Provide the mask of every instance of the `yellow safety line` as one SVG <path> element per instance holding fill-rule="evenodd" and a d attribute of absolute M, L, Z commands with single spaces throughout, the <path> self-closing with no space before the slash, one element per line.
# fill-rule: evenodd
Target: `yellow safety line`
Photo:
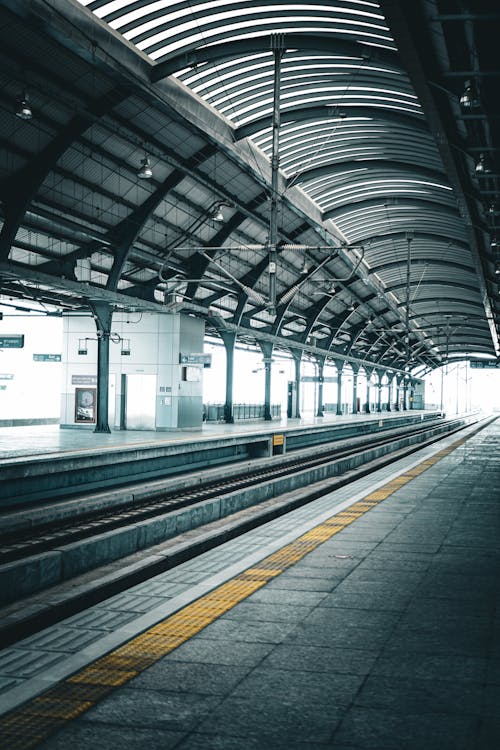
<path fill-rule="evenodd" d="M 121 646 L 12 712 L 0 718 L 0 747 L 4 750 L 27 750 L 36 746 L 67 723 L 81 715 L 116 688 L 123 685 L 198 633 L 221 616 L 353 522 L 464 443 L 465 439 L 461 438 L 448 447 L 369 494 L 345 510 L 339 512 L 256 564 Z"/>

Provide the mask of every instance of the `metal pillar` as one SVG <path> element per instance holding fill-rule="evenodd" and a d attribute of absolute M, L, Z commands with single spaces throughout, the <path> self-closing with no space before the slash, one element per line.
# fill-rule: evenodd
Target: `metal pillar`
<path fill-rule="evenodd" d="M 357 393 L 358 385 L 358 373 L 353 371 L 353 390 L 352 413 L 357 415 L 358 411 L 358 397 Z"/>
<path fill-rule="evenodd" d="M 234 349 L 236 338 L 236 334 L 228 333 L 221 333 L 226 355 L 226 389 L 224 411 L 224 421 L 229 424 L 234 424 L 233 398 L 234 366 Z"/>
<path fill-rule="evenodd" d="M 391 401 L 391 397 L 393 389 L 393 384 L 394 380 L 393 379 L 388 381 L 388 390 L 387 407 L 387 411 L 390 412 L 392 411 Z"/>
<path fill-rule="evenodd" d="M 381 396 L 382 392 L 382 385 L 379 378 L 379 381 L 377 385 L 378 392 L 377 397 L 377 412 L 380 413 L 382 412 Z"/>
<path fill-rule="evenodd" d="M 301 377 L 301 369 L 302 353 L 297 353 L 293 352 L 294 363 L 295 367 L 295 379 L 296 397 L 296 401 L 295 418 L 300 418 L 300 399 Z"/>
<path fill-rule="evenodd" d="M 342 415 L 342 368 L 337 367 L 337 396 L 336 415 Z"/>
<path fill-rule="evenodd" d="M 316 362 L 318 370 L 318 400 L 316 417 L 324 417 L 323 393 L 324 375 L 323 377 L 324 367 L 325 358 L 318 358 Z"/>
<path fill-rule="evenodd" d="M 276 282 L 278 233 L 277 229 L 279 193 L 278 183 L 279 173 L 279 143 L 280 121 L 280 95 L 281 63 L 284 52 L 284 36 L 280 34 L 272 35 L 271 43 L 274 59 L 274 84 L 272 126 L 271 186 L 269 241 L 269 303 L 271 312 L 276 311 Z"/>
<path fill-rule="evenodd" d="M 366 397 L 365 412 L 367 413 L 371 413 L 370 404 L 370 386 L 369 379 L 367 379 L 366 384 Z"/>
<path fill-rule="evenodd" d="M 89 305 L 94 315 L 97 332 L 97 404 L 95 433 L 110 433 L 109 420 L 108 414 L 109 408 L 108 399 L 109 381 L 109 347 L 112 318 L 112 308 L 108 303 L 102 302 L 95 302 Z"/>

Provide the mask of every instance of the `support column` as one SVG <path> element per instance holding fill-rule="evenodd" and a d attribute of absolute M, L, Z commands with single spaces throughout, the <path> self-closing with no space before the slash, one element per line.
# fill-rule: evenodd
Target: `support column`
<path fill-rule="evenodd" d="M 300 398 L 301 376 L 301 370 L 302 352 L 298 352 L 292 351 L 292 355 L 294 360 L 295 370 L 295 379 L 296 399 L 295 418 L 300 418 Z"/>
<path fill-rule="evenodd" d="M 399 396 L 400 384 L 400 380 L 397 375 L 396 377 L 395 375 L 395 411 L 400 411 Z"/>
<path fill-rule="evenodd" d="M 391 397 L 393 389 L 393 385 L 394 379 L 392 378 L 393 379 L 388 379 L 388 388 L 387 407 L 387 411 L 390 412 L 392 411 L 391 401 Z"/>
<path fill-rule="evenodd" d="M 236 338 L 236 334 L 224 332 L 220 334 L 224 344 L 226 356 L 226 389 L 224 411 L 224 419 L 225 423 L 234 424 L 233 397 L 234 367 L 234 350 Z"/>
<path fill-rule="evenodd" d="M 341 364 L 336 362 L 337 372 L 337 394 L 336 415 L 342 415 L 342 370 L 343 368 Z"/>
<path fill-rule="evenodd" d="M 367 413 L 371 413 L 370 404 L 370 382 L 368 378 L 367 377 L 366 386 L 366 395 L 365 412 Z"/>
<path fill-rule="evenodd" d="M 353 370 L 353 389 L 352 412 L 353 414 L 357 414 L 359 410 L 358 409 L 358 371 Z"/>
<path fill-rule="evenodd" d="M 108 414 L 109 408 L 108 399 L 109 383 L 109 348 L 112 318 L 112 308 L 108 303 L 102 302 L 95 302 L 89 305 L 94 315 L 97 332 L 97 397 L 96 422 L 95 433 L 110 433 L 109 420 Z"/>
<path fill-rule="evenodd" d="M 382 374 L 379 372 L 377 372 L 377 376 L 378 380 L 377 387 L 378 392 L 377 393 L 377 412 L 380 413 L 382 412 L 381 393 L 382 395 Z"/>
<path fill-rule="evenodd" d="M 414 409 L 414 386 L 415 386 L 414 382 L 410 381 L 409 384 L 409 409 L 412 410 Z"/>
<path fill-rule="evenodd" d="M 264 420 L 268 421 L 272 421 L 271 404 L 271 370 L 273 345 L 267 342 L 261 342 L 260 346 L 263 356 L 265 375 L 264 413 Z"/>
<path fill-rule="evenodd" d="M 406 411 L 408 408 L 407 398 L 408 390 L 408 382 L 406 378 L 405 378 L 403 382 L 403 411 Z"/>
<path fill-rule="evenodd" d="M 316 361 L 317 366 L 318 370 L 318 392 L 317 417 L 324 417 L 323 393 L 324 375 L 323 376 L 324 371 L 325 357 L 318 357 Z"/>

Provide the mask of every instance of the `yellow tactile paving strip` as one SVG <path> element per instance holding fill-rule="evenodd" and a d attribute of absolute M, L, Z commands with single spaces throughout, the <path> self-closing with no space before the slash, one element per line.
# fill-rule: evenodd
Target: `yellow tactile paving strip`
<path fill-rule="evenodd" d="M 345 510 L 339 512 L 258 563 L 166 619 L 37 697 L 0 719 L 0 749 L 5 750 L 27 750 L 36 746 L 67 723 L 81 715 L 116 688 L 121 686 L 195 635 L 218 618 L 336 534 L 362 516 L 403 486 L 435 464 L 465 442 L 462 438 L 366 496 Z"/>

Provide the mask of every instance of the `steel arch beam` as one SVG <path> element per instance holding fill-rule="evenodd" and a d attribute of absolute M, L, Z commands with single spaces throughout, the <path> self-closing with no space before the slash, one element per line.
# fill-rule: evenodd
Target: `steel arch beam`
<path fill-rule="evenodd" d="M 390 124 L 402 125 L 407 128 L 428 134 L 429 130 L 425 121 L 418 116 L 409 114 L 407 115 L 390 112 L 386 109 L 377 106 L 363 107 L 343 103 L 341 111 L 346 113 L 347 118 L 361 117 L 366 118 L 372 116 L 374 120 Z M 281 111 L 281 123 L 300 122 L 311 120 L 331 119 L 336 116 L 335 112 L 338 108 L 332 105 L 316 106 L 305 106 L 296 106 L 292 109 L 285 109 Z M 235 129 L 235 140 L 239 140 L 253 135 L 258 132 L 271 127 L 271 114 L 267 114 Z"/>
<path fill-rule="evenodd" d="M 200 48 L 183 49 L 183 51 L 172 55 L 155 64 L 151 71 L 150 81 L 156 82 L 184 68 L 208 62 L 214 62 L 242 56 L 257 52 L 269 52 L 271 48 L 271 36 L 263 36 L 249 39 L 224 42 Z M 286 49 L 296 49 L 323 52 L 327 55 L 354 57 L 381 62 L 398 69 L 398 53 L 387 50 L 378 50 L 366 44 L 337 39 L 332 49 L 332 42 L 323 35 L 303 34 L 284 34 L 284 44 Z"/>

